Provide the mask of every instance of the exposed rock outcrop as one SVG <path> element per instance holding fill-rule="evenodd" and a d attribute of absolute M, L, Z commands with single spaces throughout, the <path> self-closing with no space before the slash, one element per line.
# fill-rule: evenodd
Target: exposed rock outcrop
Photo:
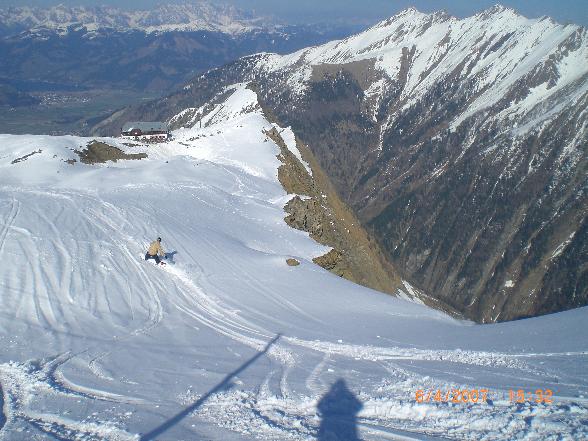
<path fill-rule="evenodd" d="M 312 176 L 296 156 L 288 149 L 278 129 L 274 128 L 266 133 L 280 148 L 278 158 L 282 163 L 278 170 L 278 178 L 288 193 L 297 194 L 285 205 L 286 216 L 285 220 L 290 226 L 309 233 L 311 237 L 320 243 L 334 248 L 324 255 L 314 259 L 315 263 L 340 276 L 357 283 L 383 292 L 396 293 L 401 285 L 401 281 L 393 267 L 386 263 L 376 244 L 371 241 L 351 211 L 340 199 L 309 149 L 298 141 L 296 146 L 303 158 L 309 165 L 312 171 Z"/>
<path fill-rule="evenodd" d="M 147 158 L 147 154 L 144 153 L 128 154 L 118 148 L 99 141 L 91 141 L 85 149 L 80 151 L 76 150 L 75 153 L 77 153 L 82 163 L 89 164 L 104 163 L 108 161 L 112 161 L 115 162 L 119 160 L 138 160 Z"/>

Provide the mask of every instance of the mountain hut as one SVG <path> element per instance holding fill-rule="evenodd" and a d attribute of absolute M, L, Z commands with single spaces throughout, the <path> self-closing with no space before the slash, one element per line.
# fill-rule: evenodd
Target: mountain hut
<path fill-rule="evenodd" d="M 121 130 L 121 137 L 140 141 L 151 142 L 163 142 L 168 140 L 172 137 L 170 131 L 166 123 L 162 122 L 127 122 Z"/>

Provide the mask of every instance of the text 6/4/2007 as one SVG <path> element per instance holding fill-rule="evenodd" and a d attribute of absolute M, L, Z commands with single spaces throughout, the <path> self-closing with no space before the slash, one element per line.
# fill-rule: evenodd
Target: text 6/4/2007
<path fill-rule="evenodd" d="M 493 399 L 502 397 L 506 399 L 506 393 L 491 392 L 489 389 L 454 389 L 432 389 L 428 390 L 422 389 L 417 390 L 415 394 L 415 398 L 418 403 L 443 402 L 446 403 L 486 403 L 489 399 Z M 550 404 L 553 402 L 553 391 L 549 389 L 539 389 L 532 391 L 527 391 L 523 389 L 510 389 L 508 392 L 508 400 L 511 402 L 523 403 L 521 402 L 530 402 Z"/>
<path fill-rule="evenodd" d="M 418 403 L 438 402 L 465 403 L 470 403 L 487 402 L 489 391 L 488 389 L 451 389 L 443 390 L 439 389 L 427 390 L 420 389 L 416 391 L 415 398 Z"/>

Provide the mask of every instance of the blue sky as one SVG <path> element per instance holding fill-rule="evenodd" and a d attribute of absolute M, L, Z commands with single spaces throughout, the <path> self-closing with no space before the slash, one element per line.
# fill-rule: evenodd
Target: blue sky
<path fill-rule="evenodd" d="M 498 0 L 453 0 L 449 1 L 431 0 L 300 0 L 293 1 L 285 0 L 227 0 L 220 2 L 234 4 L 244 9 L 254 9 L 260 14 L 272 14 L 284 19 L 297 22 L 312 21 L 323 21 L 331 19 L 339 19 L 363 22 L 370 22 L 387 17 L 409 6 L 416 6 L 420 11 L 428 12 L 443 9 L 456 16 L 463 17 L 487 8 L 499 2 Z M 502 0 L 501 4 L 514 8 L 527 17 L 537 17 L 548 15 L 561 22 L 572 22 L 588 26 L 588 0 Z M 177 0 L 0 0 L 0 7 L 29 5 L 34 6 L 47 6 L 62 3 L 68 5 L 87 5 L 108 4 L 130 9 L 146 9 L 156 4 L 162 3 L 179 2 Z"/>

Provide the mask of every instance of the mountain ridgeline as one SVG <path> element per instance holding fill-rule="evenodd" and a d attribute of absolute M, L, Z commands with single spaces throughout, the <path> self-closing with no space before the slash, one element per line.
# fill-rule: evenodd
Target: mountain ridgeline
<path fill-rule="evenodd" d="M 118 112 L 94 128 L 96 133 L 115 134 L 126 120 L 170 120 L 182 110 L 182 118 L 172 119 L 176 127 L 193 124 L 214 106 L 205 106 L 232 84 L 250 81 L 266 108 L 283 126 L 290 125 L 301 141 L 307 145 L 331 179 L 343 200 L 351 207 L 365 228 L 379 243 L 390 263 L 414 286 L 479 322 L 504 321 L 579 307 L 588 303 L 588 166 L 588 32 L 580 26 L 557 24 L 548 18 L 529 20 L 507 8 L 495 7 L 461 21 L 444 13 L 424 14 L 410 8 L 358 35 L 284 56 L 264 53 L 244 58 L 195 78 L 180 91 L 160 101 L 146 103 Z"/>

